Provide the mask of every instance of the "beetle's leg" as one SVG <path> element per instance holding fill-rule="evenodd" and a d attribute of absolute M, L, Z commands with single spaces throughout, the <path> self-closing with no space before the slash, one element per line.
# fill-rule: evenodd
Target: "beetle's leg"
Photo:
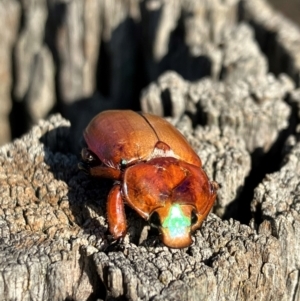
<path fill-rule="evenodd" d="M 115 169 L 105 166 L 100 165 L 96 166 L 91 166 L 87 163 L 85 162 L 79 162 L 78 164 L 78 168 L 83 171 L 87 174 L 94 177 L 108 178 L 111 179 L 116 180 L 120 179 L 121 173 L 121 171 L 117 169 Z"/>
<path fill-rule="evenodd" d="M 83 170 L 85 171 L 90 175 L 94 177 L 108 178 L 111 179 L 115 180 L 119 180 L 121 176 L 121 171 L 117 169 L 112 168 L 105 166 L 97 165 L 99 166 L 92 166 L 86 165 L 84 164 L 79 164 L 79 167 L 81 170 L 83 165 L 84 165 Z"/>
<path fill-rule="evenodd" d="M 123 200 L 121 194 L 121 189 L 120 185 L 116 184 L 118 185 L 114 185 L 110 192 L 108 196 L 107 205 L 107 216 L 109 228 L 110 233 L 111 233 L 114 238 L 114 239 L 118 239 L 124 236 L 125 236 L 127 227 L 126 223 L 126 219 L 124 205 Z"/>

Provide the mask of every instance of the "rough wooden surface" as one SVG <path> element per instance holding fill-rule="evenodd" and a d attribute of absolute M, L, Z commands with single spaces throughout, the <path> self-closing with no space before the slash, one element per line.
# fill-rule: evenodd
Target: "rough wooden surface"
<path fill-rule="evenodd" d="M 129 233 L 123 244 L 113 244 L 107 232 L 107 224 L 105 218 L 105 203 L 108 190 L 110 186 L 106 181 L 93 181 L 76 169 L 77 158 L 68 152 L 66 141 L 69 135 L 69 123 L 58 116 L 54 116 L 48 121 L 41 122 L 23 138 L 5 146 L 0 149 L 1 170 L 1 239 L 0 292 L 3 300 L 64 300 L 68 298 L 75 300 L 92 300 L 124 296 L 130 300 L 179 300 L 200 300 L 229 299 L 248 300 L 258 298 L 266 300 L 282 300 L 285 295 L 285 281 L 279 241 L 264 229 L 270 227 L 267 221 L 257 231 L 234 220 L 222 221 L 212 214 L 194 238 L 194 244 L 189 248 L 178 250 L 168 249 L 159 242 L 156 233 L 147 237 L 147 228 L 140 218 L 132 211 L 128 210 Z M 229 173 L 235 173 L 236 163 L 228 158 L 234 151 L 234 143 L 230 146 L 225 135 L 218 145 L 224 151 L 216 151 L 212 160 L 230 161 L 226 167 Z M 220 134 L 216 129 L 204 135 L 207 141 L 217 141 Z M 181 121 L 181 127 L 185 128 L 189 126 L 187 117 Z M 209 166 L 209 153 L 204 166 Z M 226 165 L 220 161 L 215 170 L 218 174 L 218 165 Z"/>
<path fill-rule="evenodd" d="M 273 236 L 277 238 L 280 244 L 281 255 L 284 269 L 284 277 L 287 283 L 286 290 L 287 296 L 293 296 L 293 300 L 300 300 L 299 276 L 300 254 L 300 246 L 299 242 L 300 232 L 300 193 L 299 176 L 300 168 L 299 164 L 300 152 L 300 148 L 299 137 L 291 136 L 288 141 L 286 147 L 287 152 L 282 165 L 279 171 L 275 173 L 267 175 L 261 184 L 256 188 L 253 201 L 251 205 L 252 211 L 260 215 L 261 219 L 270 221 L 270 229 Z"/>
<path fill-rule="evenodd" d="M 284 262 L 284 274 L 287 284 L 287 294 L 293 296 L 293 300 L 300 300 L 299 275 L 300 253 L 300 246 L 299 242 L 300 232 L 300 206 L 299 175 L 300 169 L 299 162 L 300 154 L 299 125 L 296 130 L 296 135 L 290 136 L 285 145 L 283 152 L 283 159 L 280 171 L 267 175 L 260 185 L 256 188 L 251 206 L 251 210 L 255 213 L 259 215 L 261 219 L 270 221 L 272 235 L 277 238 L 280 243 L 282 252 L 282 259 Z M 300 89 L 293 91 L 292 101 L 297 107 L 296 111 L 299 117 L 300 107 Z M 289 256 L 284 256 L 284 254 L 289 254 Z"/>
<path fill-rule="evenodd" d="M 31 121 L 38 120 L 57 105 L 76 122 L 72 125 L 58 114 L 41 121 L 24 136 L 0 148 L 0 300 L 233 300 L 300 300 L 299 269 L 300 264 L 299 221 L 299 134 L 300 106 L 298 48 L 300 38 L 299 29 L 277 14 L 263 0 L 225 1 L 165 0 L 41 1 L 1 1 L 0 13 L 8 23 L 8 30 L 1 32 L 3 42 L 0 69 L 4 74 L 0 113 L 7 125 L 9 106 L 20 106 Z M 113 241 L 107 230 L 105 203 L 112 182 L 91 179 L 77 169 L 78 157 L 74 150 L 78 148 L 79 133 L 84 125 L 98 110 L 111 107 L 128 107 L 142 85 L 148 82 L 139 98 L 142 109 L 168 118 L 187 138 L 201 158 L 210 177 L 221 184 L 215 210 L 195 234 L 193 246 L 180 250 L 168 249 L 160 243 L 155 232 L 131 210 L 127 209 L 128 234 L 122 243 Z M 254 219 L 245 220 L 240 217 L 251 210 Z M 238 204 L 233 220 L 229 208 Z M 13 49 L 12 62 L 6 59 Z"/>
<path fill-rule="evenodd" d="M 163 74 L 158 80 L 157 83 L 153 83 L 142 92 L 141 103 L 143 111 L 163 116 L 169 111 L 174 123 L 185 112 L 198 116 L 198 122 L 202 123 L 208 126 L 216 126 L 223 130 L 229 127 L 239 136 L 243 138 L 246 143 L 247 149 L 251 153 L 260 148 L 263 153 L 267 152 L 278 137 L 279 132 L 288 127 L 288 120 L 292 110 L 284 100 L 287 93 L 292 91 L 294 86 L 292 82 L 286 75 L 281 75 L 277 80 L 271 73 L 253 77 L 250 75 L 243 79 L 242 74 L 240 80 L 231 80 L 228 82 L 216 82 L 209 79 L 204 79 L 193 83 L 186 81 L 180 76 L 173 72 Z"/>
<path fill-rule="evenodd" d="M 255 30 L 258 42 L 260 43 L 261 47 L 268 57 L 271 71 L 277 74 L 281 72 L 284 72 L 290 75 L 295 81 L 298 87 L 300 83 L 300 56 L 299 52 L 300 42 L 300 34 L 299 27 L 278 13 L 274 13 L 274 10 L 269 6 L 267 2 L 258 0 L 250 1 L 245 0 L 241 2 L 244 4 L 244 10 L 243 19 L 251 24 Z"/>
<path fill-rule="evenodd" d="M 8 1 L 4 0 L 0 4 L 1 24 L 6 30 L 1 33 L 2 48 L 0 54 L 2 81 L 0 115 L 1 113 L 1 128 L 0 145 L 23 132 L 40 118 L 44 118 L 51 112 L 58 110 L 74 123 L 79 120 L 73 116 L 83 112 L 90 119 L 95 112 L 107 108 L 138 108 L 138 100 L 141 89 L 158 78 L 165 70 L 174 70 L 186 79 L 194 81 L 207 76 L 215 80 L 224 79 L 239 79 L 246 75 L 259 76 L 264 74 L 268 69 L 277 75 L 285 71 L 299 86 L 299 52 L 300 34 L 297 27 L 274 11 L 264 0 L 197 1 L 193 0 L 132 0 L 128 1 L 110 0 L 81 1 L 47 0 Z M 252 43 L 253 35 L 259 43 Z M 261 49 L 267 56 L 260 55 Z"/>
<path fill-rule="evenodd" d="M 0 58 L 0 72 L 1 80 L 0 97 L 1 101 L 0 112 L 0 143 L 1 145 L 5 142 L 9 141 L 11 136 L 11 131 L 9 121 L 9 114 L 12 108 L 11 91 L 13 85 L 12 66 L 11 55 L 17 36 L 18 29 L 20 20 L 20 6 L 18 1 L 2 1 L 0 5 L 0 17 L 3 27 L 5 23 L 6 30 L 1 31 L 0 36 L 1 41 Z"/>

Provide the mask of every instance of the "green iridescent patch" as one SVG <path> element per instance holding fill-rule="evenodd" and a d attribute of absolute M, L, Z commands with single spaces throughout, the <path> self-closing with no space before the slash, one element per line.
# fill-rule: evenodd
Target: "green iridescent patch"
<path fill-rule="evenodd" d="M 191 226 L 191 223 L 190 218 L 186 217 L 178 204 L 174 204 L 176 205 L 171 206 L 169 213 L 167 217 L 164 221 L 162 225 L 164 228 L 168 228 L 171 237 L 173 238 L 183 236 L 186 232 L 186 228 Z"/>

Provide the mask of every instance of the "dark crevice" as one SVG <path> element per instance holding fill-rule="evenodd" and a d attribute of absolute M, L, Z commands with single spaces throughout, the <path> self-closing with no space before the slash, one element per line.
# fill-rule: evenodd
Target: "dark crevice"
<path fill-rule="evenodd" d="M 195 125 L 206 126 L 208 123 L 208 116 L 207 112 L 204 111 L 201 105 L 202 104 L 199 104 L 197 110 L 196 114 L 197 120 L 196 118 L 197 124 Z M 194 122 L 193 123 L 194 125 Z"/>
<path fill-rule="evenodd" d="M 100 43 L 99 56 L 97 70 L 96 76 L 97 82 L 97 88 L 100 93 L 105 97 L 109 97 L 110 95 L 110 85 L 111 71 L 110 73 L 111 67 L 111 62 L 109 54 L 107 50 L 108 46 L 102 39 Z"/>
<path fill-rule="evenodd" d="M 249 224 L 250 219 L 254 218 L 256 223 L 260 224 L 263 218 L 258 207 L 255 216 L 250 211 L 250 204 L 253 200 L 255 188 L 261 183 L 267 174 L 273 173 L 279 171 L 282 163 L 282 153 L 284 144 L 288 136 L 295 133 L 297 121 L 297 108 L 291 104 L 291 114 L 289 118 L 289 125 L 287 129 L 281 131 L 276 140 L 271 148 L 266 154 L 262 155 L 263 150 L 258 148 L 251 154 L 252 164 L 250 175 L 245 179 L 245 183 L 240 194 L 237 199 L 228 206 L 224 215 L 225 219 L 233 218 L 245 224 Z M 287 101 L 289 103 L 288 98 Z"/>
<path fill-rule="evenodd" d="M 15 97 L 12 97 L 12 107 L 11 112 L 9 116 L 10 127 L 11 133 L 11 138 L 13 139 L 18 138 L 27 132 L 30 128 L 30 121 L 31 119 L 26 106 L 24 102 L 22 102 L 16 101 Z"/>
<path fill-rule="evenodd" d="M 156 81 L 159 76 L 165 72 L 171 70 L 176 72 L 181 75 L 185 79 L 191 81 L 195 81 L 207 76 L 211 76 L 212 63 L 210 59 L 206 55 L 193 56 L 190 52 L 188 45 L 186 45 L 185 38 L 186 34 L 185 29 L 185 19 L 189 13 L 183 12 L 182 13 L 178 20 L 177 25 L 171 33 L 170 31 L 170 35 L 167 52 L 157 63 L 153 58 L 152 64 L 153 64 L 152 70 L 154 70 L 150 77 L 149 82 Z M 150 40 L 154 42 L 154 38 Z M 153 44 L 150 49 L 153 49 Z"/>
<path fill-rule="evenodd" d="M 112 108 L 123 109 L 132 108 L 139 109 L 139 97 L 142 87 L 148 84 L 145 80 L 145 75 L 142 58 L 139 52 L 142 50 L 139 44 L 141 41 L 141 33 L 138 25 L 134 19 L 128 17 L 115 28 L 111 34 L 109 41 L 106 40 L 105 37 L 100 37 L 101 41 L 98 57 L 98 62 L 96 70 L 96 88 L 99 93 L 109 100 Z M 123 47 L 122 51 L 118 52 L 118 57 L 116 54 L 116 47 L 118 44 L 120 48 Z M 106 24 L 101 24 L 104 29 Z M 122 82 L 119 80 L 122 76 Z"/>
<path fill-rule="evenodd" d="M 59 87 L 60 85 L 60 80 L 59 76 L 61 69 L 60 59 L 59 56 L 59 52 L 56 45 L 57 39 L 54 37 L 57 37 L 59 31 L 61 26 L 64 21 L 67 10 L 66 3 L 59 3 L 53 4 L 47 1 L 49 14 L 45 25 L 45 34 L 44 41 L 50 50 L 54 61 L 55 68 L 54 85 L 56 100 L 56 102 L 54 106 L 51 110 L 48 115 L 55 113 L 64 111 L 64 107 Z"/>
<path fill-rule="evenodd" d="M 262 27 L 256 23 L 250 22 L 251 27 L 254 29 L 255 38 L 259 45 L 261 50 L 265 55 L 268 61 L 268 66 L 269 70 L 267 71 L 271 72 L 277 76 L 281 73 L 284 72 L 288 73 L 286 67 L 287 64 L 283 62 L 288 58 L 284 57 L 284 53 L 282 53 L 276 40 L 277 34 L 276 32 L 267 31 Z"/>
<path fill-rule="evenodd" d="M 105 300 L 108 301 L 128 301 L 128 298 L 124 296 L 120 296 L 118 297 L 109 297 Z"/>
<path fill-rule="evenodd" d="M 136 62 L 134 80 L 135 85 L 134 86 L 133 97 L 134 101 L 132 103 L 132 109 L 135 111 L 141 111 L 140 100 L 141 91 L 150 84 L 146 76 L 147 72 L 145 62 L 145 56 L 143 50 L 143 44 L 142 37 L 141 26 L 137 26 L 136 31 L 137 48 L 136 49 L 137 53 L 136 58 Z"/>
<path fill-rule="evenodd" d="M 104 284 L 101 280 L 97 272 L 97 271 L 95 263 L 93 259 L 93 255 L 87 256 L 86 251 L 83 249 L 80 250 L 81 255 L 79 261 L 80 266 L 82 271 L 82 276 L 84 272 L 85 273 L 89 279 L 89 281 L 92 287 L 92 292 L 88 298 L 87 297 L 87 301 L 89 301 L 106 300 L 106 288 Z"/>
<path fill-rule="evenodd" d="M 11 89 L 10 93 L 12 102 L 12 107 L 11 111 L 9 115 L 9 119 L 11 134 L 11 138 L 14 139 L 19 137 L 28 131 L 30 127 L 30 116 L 27 109 L 24 99 L 18 99 L 15 94 L 14 88 L 17 81 L 17 72 L 16 49 L 16 43 L 12 50 L 11 56 L 12 76 L 12 80 Z M 24 8 L 22 5 L 22 11 L 20 17 L 20 23 L 18 31 L 18 36 L 20 36 L 25 25 L 25 15 Z"/>
<path fill-rule="evenodd" d="M 282 162 L 282 152 L 285 141 L 290 134 L 295 134 L 296 125 L 299 120 L 297 120 L 297 110 L 296 105 L 291 103 L 288 96 L 285 101 L 291 106 L 291 114 L 289 118 L 289 127 L 281 132 L 268 153 L 264 154 L 262 149 L 257 149 L 253 152 L 251 157 L 252 161 L 252 165 L 250 175 L 245 179 L 245 184 L 240 195 L 238 197 L 227 209 L 224 218 L 235 218 L 243 223 L 248 224 L 252 216 L 259 225 L 264 218 L 259 205 L 256 209 L 255 215 L 252 215 L 250 211 L 250 204 L 254 196 L 254 191 L 258 184 L 262 182 L 266 174 L 272 173 L 280 170 Z M 299 75 L 293 74 L 290 68 L 292 62 L 290 56 L 282 46 L 277 42 L 277 33 L 275 32 L 266 30 L 263 26 L 251 20 L 249 21 L 245 11 L 243 1 L 239 3 L 238 12 L 238 22 L 247 21 L 254 30 L 255 38 L 261 50 L 265 55 L 268 61 L 268 71 L 277 76 L 282 73 L 286 73 L 294 79 L 296 83 L 299 83 Z"/>
<path fill-rule="evenodd" d="M 163 107 L 164 117 L 168 117 L 172 116 L 172 111 L 173 111 L 171 98 L 171 94 L 169 89 L 166 89 L 161 92 L 161 99 Z"/>
<path fill-rule="evenodd" d="M 248 20 L 245 11 L 244 5 L 242 0 L 239 5 L 238 14 L 238 18 L 239 22 L 243 22 L 247 21 L 251 27 L 254 31 L 255 38 L 261 50 L 264 54 L 268 61 L 268 71 L 276 75 L 277 76 L 282 73 L 288 74 L 295 82 L 298 87 L 300 83 L 299 80 L 299 72 L 290 67 L 294 65 L 294 64 L 292 59 L 286 49 L 278 42 L 277 37 L 277 32 L 275 31 L 268 30 L 261 25 L 252 20 Z"/>

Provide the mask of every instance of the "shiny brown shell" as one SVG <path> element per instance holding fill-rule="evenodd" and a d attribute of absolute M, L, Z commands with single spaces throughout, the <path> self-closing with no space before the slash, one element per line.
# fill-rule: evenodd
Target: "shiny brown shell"
<path fill-rule="evenodd" d="M 142 161 L 147 161 L 153 158 L 156 146 L 159 141 L 164 142 L 172 151 L 175 158 L 196 166 L 201 167 L 201 160 L 188 143 L 184 136 L 172 125 L 160 117 L 145 113 L 138 113 L 130 110 L 124 111 L 113 110 L 109 111 L 105 111 L 97 115 L 89 124 L 85 130 L 84 135 L 85 140 L 90 150 L 107 166 L 114 168 L 119 169 L 122 163 L 127 165 Z"/>

